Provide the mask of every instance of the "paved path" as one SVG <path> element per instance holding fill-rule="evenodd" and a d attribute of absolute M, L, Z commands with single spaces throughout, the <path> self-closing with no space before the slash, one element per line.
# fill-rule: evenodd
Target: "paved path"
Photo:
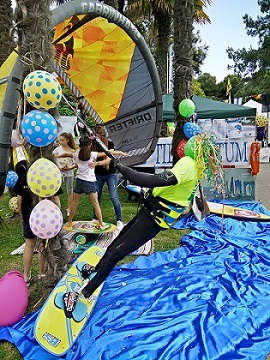
<path fill-rule="evenodd" d="M 260 166 L 260 172 L 256 175 L 255 186 L 255 199 L 256 201 L 260 201 L 265 208 L 269 210 L 270 210 L 270 163 L 261 163 Z M 270 353 L 269 353 L 266 358 L 265 360 L 270 360 Z"/>
<path fill-rule="evenodd" d="M 256 175 L 255 186 L 255 199 L 256 201 L 260 201 L 265 208 L 267 208 L 270 212 L 270 163 L 261 163 L 260 166 L 260 172 Z"/>

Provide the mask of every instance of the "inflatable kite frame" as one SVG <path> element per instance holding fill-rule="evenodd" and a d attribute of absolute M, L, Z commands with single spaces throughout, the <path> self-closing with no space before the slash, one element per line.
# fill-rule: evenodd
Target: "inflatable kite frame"
<path fill-rule="evenodd" d="M 151 155 L 154 150 L 157 143 L 162 122 L 162 95 L 159 77 L 153 57 L 143 37 L 130 20 L 113 8 L 105 4 L 90 0 L 86 1 L 80 1 L 76 0 L 64 4 L 56 8 L 52 12 L 51 26 L 54 28 L 61 23 L 73 16 L 87 14 L 89 21 L 100 17 L 106 20 L 108 24 L 115 24 L 125 32 L 135 44 L 133 59 L 139 54 L 143 60 L 140 64 L 144 71 L 139 79 L 142 82 L 147 82 L 147 88 L 142 90 L 133 90 L 139 94 L 138 100 L 134 98 L 129 112 L 123 113 L 123 107 L 128 108 L 127 100 L 124 106 L 120 106 L 118 112 L 115 117 L 110 119 L 110 123 L 106 124 L 89 102 L 80 96 L 80 92 L 60 67 L 55 60 L 52 60 L 54 69 L 90 114 L 94 118 L 97 123 L 103 123 L 106 127 L 110 138 L 114 141 L 116 148 L 129 152 L 132 156 L 125 159 L 127 165 L 134 165 L 142 163 Z M 19 93 L 18 89 L 21 81 L 21 65 L 18 57 L 9 76 L 0 116 L 0 185 L 4 184 L 8 168 L 8 163 L 11 142 L 10 140 L 16 114 L 16 109 L 19 97 Z M 125 85 L 124 91 L 129 92 L 125 98 L 132 97 L 130 92 L 131 86 Z M 145 104 L 143 102 L 149 94 L 149 103 Z M 144 76 L 146 72 L 145 68 L 147 68 L 149 79 Z M 138 80 L 138 75 L 133 75 L 133 79 Z M 127 79 L 131 77 L 129 73 Z M 132 107 L 137 105 L 137 109 Z"/>

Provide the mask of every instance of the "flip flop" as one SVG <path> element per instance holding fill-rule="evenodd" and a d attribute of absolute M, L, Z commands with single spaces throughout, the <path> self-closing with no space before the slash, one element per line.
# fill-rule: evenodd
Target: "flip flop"
<path fill-rule="evenodd" d="M 31 284 L 32 278 L 31 272 L 30 271 L 29 277 L 26 281 L 25 279 L 25 282 L 28 288 L 29 288 Z"/>
<path fill-rule="evenodd" d="M 64 230 L 68 231 L 72 231 L 73 230 L 73 226 L 68 226 L 70 225 L 65 224 L 63 227 Z"/>

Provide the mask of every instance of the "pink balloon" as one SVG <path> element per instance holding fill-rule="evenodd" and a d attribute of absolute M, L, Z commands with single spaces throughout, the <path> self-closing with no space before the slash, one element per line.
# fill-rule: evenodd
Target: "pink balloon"
<path fill-rule="evenodd" d="M 39 202 L 34 208 L 31 213 L 29 221 L 32 232 L 38 237 L 43 239 L 47 239 L 55 237 L 61 229 L 63 224 L 63 216 L 59 208 L 51 201 L 46 199 Z"/>
<path fill-rule="evenodd" d="M 23 274 L 16 270 L 12 270 L 4 274 L 4 275 L 0 280 L 0 326 L 12 326 L 17 322 L 22 319 L 26 310 L 28 303 L 28 291 L 27 286 L 24 280 Z"/>

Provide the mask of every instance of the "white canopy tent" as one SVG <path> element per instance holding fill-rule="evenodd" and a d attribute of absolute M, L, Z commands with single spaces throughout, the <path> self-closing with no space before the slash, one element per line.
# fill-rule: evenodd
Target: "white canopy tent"
<path fill-rule="evenodd" d="M 249 101 L 244 104 L 243 105 L 247 107 L 256 108 L 257 110 L 257 114 L 262 114 L 268 117 L 268 121 L 267 138 L 267 144 L 270 144 L 270 125 L 269 127 L 270 121 L 270 113 L 268 112 L 262 112 L 262 104 L 259 103 L 251 99 Z M 268 162 L 269 160 L 269 154 L 270 150 L 268 147 L 267 149 L 268 157 Z"/>
<path fill-rule="evenodd" d="M 251 99 L 242 105 L 244 105 L 244 106 L 252 108 L 256 108 L 257 110 L 257 114 L 262 114 L 262 104 L 259 103 Z"/>

